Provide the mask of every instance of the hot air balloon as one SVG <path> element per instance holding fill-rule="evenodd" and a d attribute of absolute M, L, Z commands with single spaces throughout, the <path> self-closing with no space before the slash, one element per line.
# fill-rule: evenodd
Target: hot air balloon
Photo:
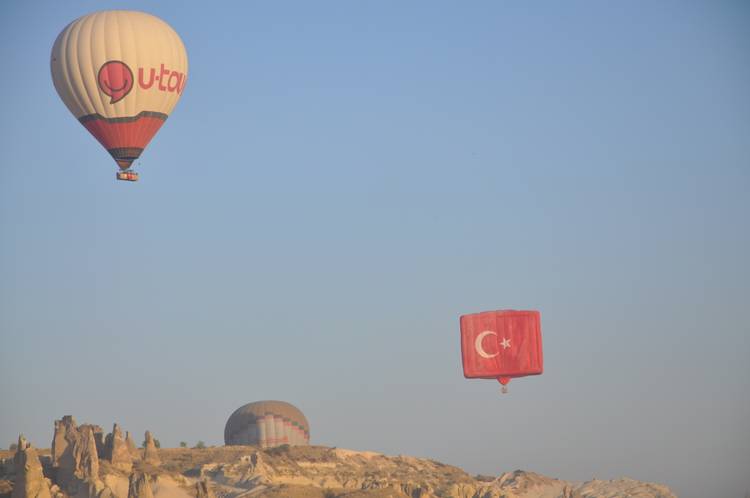
<path fill-rule="evenodd" d="M 282 401 L 258 401 L 244 405 L 233 412 L 226 423 L 224 437 L 226 445 L 257 445 L 263 448 L 278 446 L 286 444 L 293 445 L 308 445 L 310 431 L 308 422 L 303 413 L 293 405 Z"/>
<path fill-rule="evenodd" d="M 464 376 L 470 378 L 497 379 L 502 385 L 502 393 L 508 392 L 506 386 L 512 378 L 541 374 L 543 370 L 543 361 L 540 313 L 535 311 L 500 310 L 460 316 L 461 345 Z"/>
<path fill-rule="evenodd" d="M 117 179 L 133 181 L 138 180 L 138 174 L 130 169 L 133 161 L 137 159 L 170 114 L 183 92 L 187 81 L 188 69 L 187 55 L 181 39 L 169 25 L 153 15 L 135 11 L 112 10 L 92 13 L 77 19 L 71 23 L 58 35 L 51 52 L 51 72 L 54 85 L 63 102 L 83 126 L 93 135 L 112 156 L 120 169 L 117 174 Z"/>

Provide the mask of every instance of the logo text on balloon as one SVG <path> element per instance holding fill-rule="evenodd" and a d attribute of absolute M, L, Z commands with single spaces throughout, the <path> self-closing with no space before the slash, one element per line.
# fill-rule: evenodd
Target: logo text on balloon
<path fill-rule="evenodd" d="M 110 105 L 118 102 L 130 93 L 135 82 L 133 73 L 129 66 L 122 61 L 112 60 L 102 65 L 98 74 L 98 85 L 102 92 L 111 98 Z M 181 94 L 186 84 L 187 75 L 179 71 L 167 69 L 162 62 L 158 70 L 152 67 L 147 71 L 142 67 L 138 67 L 138 86 L 144 90 L 154 89 L 160 91 Z"/>

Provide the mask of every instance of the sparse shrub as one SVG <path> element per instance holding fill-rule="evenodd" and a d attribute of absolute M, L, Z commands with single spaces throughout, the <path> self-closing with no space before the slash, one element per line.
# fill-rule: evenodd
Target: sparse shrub
<path fill-rule="evenodd" d="M 12 443 L 11 445 L 10 443 L 9 450 L 12 451 L 16 451 L 18 447 L 17 444 L 18 443 Z"/>
<path fill-rule="evenodd" d="M 280 455 L 289 453 L 290 449 L 290 445 L 288 444 L 283 444 L 281 445 L 269 448 L 265 450 L 268 454 L 276 456 L 276 455 Z"/>
<path fill-rule="evenodd" d="M 181 448 L 185 448 L 187 447 L 187 443 L 185 441 L 181 441 L 179 444 L 179 445 Z"/>
<path fill-rule="evenodd" d="M 196 449 L 204 449 L 206 446 L 204 442 L 202 441 L 198 441 L 194 447 Z"/>

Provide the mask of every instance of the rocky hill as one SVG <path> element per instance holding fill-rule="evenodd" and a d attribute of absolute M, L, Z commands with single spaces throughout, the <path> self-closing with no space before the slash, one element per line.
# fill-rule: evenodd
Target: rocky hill
<path fill-rule="evenodd" d="M 250 446 L 234 446 L 199 449 L 159 449 L 154 446 L 151 434 L 146 435 L 146 448 L 136 450 L 130 438 L 124 438 L 118 426 L 105 438 L 100 427 L 85 424 L 78 427 L 72 417 L 57 422 L 51 451 L 38 452 L 21 437 L 16 452 L 0 452 L 0 498 L 322 498 L 611 498 L 622 497 L 675 498 L 674 493 L 666 486 L 627 479 L 569 482 L 519 470 L 494 477 L 471 476 L 459 468 L 426 459 L 315 446 L 283 446 L 266 450 Z"/>

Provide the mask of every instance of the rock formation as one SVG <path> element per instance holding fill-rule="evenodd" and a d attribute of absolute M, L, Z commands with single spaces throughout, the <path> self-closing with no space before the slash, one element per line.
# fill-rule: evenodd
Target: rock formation
<path fill-rule="evenodd" d="M 79 432 L 79 436 L 74 443 L 73 452 L 73 456 L 75 464 L 74 469 L 74 474 L 81 479 L 96 479 L 99 475 L 99 460 L 94 429 L 96 427 L 86 424 L 80 427 Z"/>
<path fill-rule="evenodd" d="M 60 420 L 54 420 L 54 434 L 51 448 L 52 454 L 52 461 L 53 467 L 59 466 L 61 457 L 68 446 L 67 434 L 72 431 L 77 431 L 77 426 L 74 418 L 70 415 L 66 415 Z"/>
<path fill-rule="evenodd" d="M 126 435 L 125 440 L 127 447 L 128 448 L 130 452 L 132 457 L 135 458 L 139 457 L 137 447 L 134 440 L 129 431 L 126 431 Z"/>
<path fill-rule="evenodd" d="M 473 478 L 460 469 L 429 460 L 403 456 L 391 457 L 371 452 L 359 452 L 341 449 L 297 446 L 284 449 L 254 451 L 248 454 L 226 452 L 222 458 L 200 466 L 198 471 L 190 470 L 190 475 L 198 475 L 213 485 L 217 496 L 237 495 L 240 489 L 252 496 L 364 498 L 560 498 L 609 498 L 614 497 L 677 498 L 666 486 L 623 479 L 607 481 L 569 482 L 519 470 L 502 474 L 496 478 Z"/>
<path fill-rule="evenodd" d="M 144 473 L 135 473 L 135 472 L 130 475 L 129 481 L 127 498 L 153 498 L 153 494 L 149 480 L 149 476 Z"/>
<path fill-rule="evenodd" d="M 110 462 L 113 466 L 126 472 L 130 472 L 132 466 L 133 458 L 119 426 L 116 422 L 113 426 L 113 432 L 108 434 L 105 443 L 104 454 L 104 458 Z"/>
<path fill-rule="evenodd" d="M 52 462 L 56 484 L 63 493 L 80 498 L 91 498 L 98 495 L 103 486 L 99 478 L 99 454 L 97 450 L 97 438 L 102 429 L 98 426 L 87 424 L 77 426 L 73 416 L 64 416 L 61 420 L 55 421 L 55 432 L 53 437 Z"/>
<path fill-rule="evenodd" d="M 145 431 L 145 444 L 143 454 L 143 461 L 148 464 L 157 466 L 161 463 L 155 443 L 152 435 L 149 431 Z"/>
<path fill-rule="evenodd" d="M 103 429 L 97 425 L 90 425 L 92 429 L 93 436 L 96 447 L 97 453 L 100 457 L 104 454 L 105 450 L 104 437 Z"/>
<path fill-rule="evenodd" d="M 49 481 L 44 477 L 41 464 L 37 453 L 26 440 L 22 435 L 19 436 L 17 449 L 14 457 L 15 473 L 15 481 L 11 496 L 13 498 L 51 498 L 50 487 Z"/>
<path fill-rule="evenodd" d="M 148 432 L 142 453 L 145 461 L 135 463 L 131 474 L 113 465 L 99 465 L 96 426 L 85 424 L 77 427 L 72 417 L 64 417 L 55 424 L 52 459 L 55 463 L 52 469 L 44 467 L 46 456 L 41 461 L 25 440 L 21 439 L 14 458 L 0 461 L 0 498 L 369 498 L 610 498 L 615 497 L 676 498 L 667 486 L 624 478 L 581 482 L 566 481 L 519 470 L 495 476 L 471 476 L 459 468 L 426 459 L 316 446 L 283 446 L 267 449 L 245 446 L 232 446 L 194 450 L 184 448 L 157 450 L 153 436 Z M 102 458 L 115 463 L 132 460 L 127 437 L 123 440 L 121 428 L 115 424 L 112 432 L 106 440 Z M 54 485 L 50 485 L 42 473 L 51 470 Z"/>

